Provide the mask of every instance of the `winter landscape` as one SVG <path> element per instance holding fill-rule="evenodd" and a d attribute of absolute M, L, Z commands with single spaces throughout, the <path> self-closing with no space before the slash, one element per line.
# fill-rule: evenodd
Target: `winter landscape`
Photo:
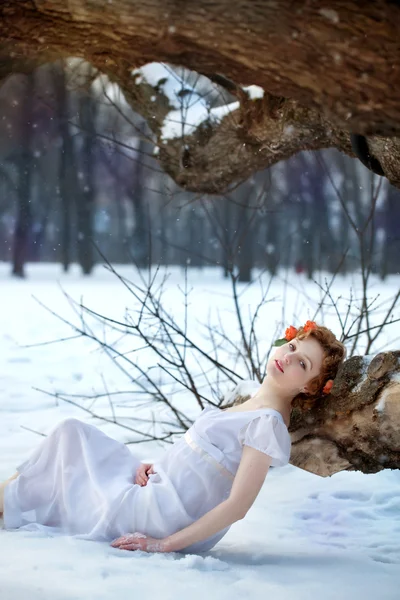
<path fill-rule="evenodd" d="M 362 3 L 352 0 L 213 1 L 147 0 L 6 0 L 0 7 L 0 600 L 112 600 L 116 598 L 190 600 L 398 600 L 400 596 L 400 212 L 400 4 L 390 0 Z M 143 524 L 132 551 L 111 546 L 112 537 Z M 145 489 L 131 484 L 139 462 L 156 467 Z M 227 534 L 207 552 L 174 551 L 208 541 L 228 529 Z"/>
<path fill-rule="evenodd" d="M 150 554 L 116 550 L 105 544 L 65 538 L 47 538 L 31 532 L 1 531 L 1 599 L 34 599 L 111 598 L 128 593 L 140 597 L 184 598 L 188 593 L 193 597 L 262 599 L 270 594 L 279 599 L 308 599 L 320 595 L 330 599 L 356 597 L 396 600 L 400 583 L 400 473 L 392 469 L 368 475 L 356 472 L 338 473 L 329 478 L 322 478 L 289 465 L 281 469 L 272 469 L 254 506 L 244 520 L 238 522 L 215 548 L 204 555 Z M 78 403 L 87 408 L 90 402 L 78 399 L 96 392 L 129 389 L 129 383 L 93 343 L 79 339 L 41 346 L 44 342 L 71 337 L 72 330 L 43 308 L 38 301 L 73 323 L 76 318 L 62 290 L 93 309 L 116 318 L 123 316 L 125 308 L 134 308 L 131 298 L 118 281 L 99 264 L 91 280 L 82 280 L 77 268 L 68 275 L 60 276 L 58 265 L 30 265 L 28 281 L 9 280 L 8 265 L 2 265 L 0 272 L 2 296 L 1 327 L 1 477 L 6 478 L 14 472 L 14 468 L 61 419 L 71 416 L 96 424 L 110 435 L 124 442 L 133 441 L 136 436 L 116 426 L 91 417 L 78 408 L 44 393 L 76 394 Z M 210 306 L 218 306 L 227 323 L 231 322 L 232 305 L 228 285 L 211 269 L 203 272 L 189 270 L 191 327 L 196 327 L 197 320 L 206 322 Z M 146 416 L 149 409 L 141 399 L 126 393 L 117 414 L 125 418 Z M 283 287 L 278 277 L 270 293 L 276 300 L 262 324 L 268 339 L 270 324 L 280 317 L 280 295 Z M 130 448 L 142 461 L 155 460 L 164 450 L 159 443 L 130 444 Z M 171 269 L 167 292 L 169 299 L 179 299 L 184 281 L 181 269 Z M 308 287 L 311 297 L 316 286 L 299 277 L 292 280 L 293 289 L 286 319 L 292 323 L 291 307 L 296 305 L 296 291 Z M 395 348 L 400 326 L 391 325 L 381 345 Z M 97 414 L 112 417 L 107 399 L 96 403 Z M 349 276 L 338 282 L 335 293 L 346 293 L 352 282 Z M 183 400 L 194 416 L 198 411 L 188 393 Z M 399 285 L 398 277 L 392 277 L 385 288 L 389 294 Z M 128 266 L 118 270 L 128 278 L 132 275 Z M 309 318 L 312 306 L 303 309 L 303 318 Z M 258 299 L 249 297 L 249 306 Z"/>

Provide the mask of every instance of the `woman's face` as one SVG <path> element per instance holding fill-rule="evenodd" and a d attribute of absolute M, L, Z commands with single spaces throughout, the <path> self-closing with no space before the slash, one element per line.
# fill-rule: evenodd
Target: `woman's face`
<path fill-rule="evenodd" d="M 313 338 L 309 338 L 302 340 L 295 339 L 277 348 L 274 354 L 269 358 L 267 366 L 267 372 L 268 376 L 273 378 L 277 384 L 289 394 L 296 395 L 299 391 L 308 392 L 307 383 L 320 374 L 323 358 L 323 350 L 319 343 Z"/>

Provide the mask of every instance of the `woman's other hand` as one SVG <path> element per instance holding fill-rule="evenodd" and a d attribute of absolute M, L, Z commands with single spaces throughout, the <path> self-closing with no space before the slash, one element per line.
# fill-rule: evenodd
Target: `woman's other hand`
<path fill-rule="evenodd" d="M 153 465 L 151 464 L 146 464 L 142 463 L 138 469 L 137 469 L 134 481 L 134 483 L 139 485 L 142 486 L 146 486 L 150 474 L 154 474 Z"/>
<path fill-rule="evenodd" d="M 161 552 L 159 553 L 167 552 L 166 544 L 163 539 L 158 539 L 147 536 L 138 532 L 131 534 L 127 534 L 116 539 L 111 544 L 112 547 L 132 551 L 139 550 L 147 552 Z"/>

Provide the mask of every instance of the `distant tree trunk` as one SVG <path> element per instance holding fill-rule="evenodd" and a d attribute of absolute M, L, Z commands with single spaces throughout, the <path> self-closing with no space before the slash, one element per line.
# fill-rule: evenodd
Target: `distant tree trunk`
<path fill-rule="evenodd" d="M 254 260 L 254 248 L 253 248 L 255 228 L 255 220 L 252 211 L 256 209 L 251 207 L 251 199 L 255 192 L 254 186 L 249 184 L 245 184 L 238 189 L 235 199 L 238 203 L 236 207 L 236 264 L 238 268 L 238 281 L 243 282 L 250 282 Z"/>
<path fill-rule="evenodd" d="M 52 71 L 54 90 L 56 101 L 56 112 L 61 143 L 59 156 L 58 182 L 60 194 L 62 216 L 61 219 L 61 260 L 64 272 L 67 272 L 70 266 L 71 260 L 72 204 L 72 199 L 75 195 L 77 190 L 76 173 L 76 162 L 74 154 L 73 140 L 69 130 L 68 117 L 68 96 L 67 91 L 64 61 L 60 61 L 54 66 Z"/>
<path fill-rule="evenodd" d="M 128 193 L 125 180 L 125 169 L 130 168 L 122 156 L 118 154 L 111 155 L 101 148 L 100 157 L 100 167 L 101 169 L 104 165 L 112 177 L 113 186 L 112 190 L 114 209 L 110 212 L 115 212 L 116 222 L 116 226 L 112 226 L 111 231 L 111 236 L 107 234 L 107 240 L 105 244 L 107 251 L 107 255 L 110 262 L 120 262 L 125 263 L 129 262 L 129 237 L 127 223 L 128 217 L 126 203 L 126 197 Z"/>
<path fill-rule="evenodd" d="M 232 204 L 227 197 L 223 197 L 221 200 L 221 207 L 223 214 L 222 222 L 223 226 L 222 236 L 223 244 L 222 252 L 223 260 L 224 278 L 227 278 L 233 267 L 233 256 L 232 239 L 233 235 L 232 228 Z"/>
<path fill-rule="evenodd" d="M 159 224 L 158 229 L 160 237 L 160 252 L 159 263 L 164 265 L 168 264 L 169 255 L 168 250 L 168 245 L 167 241 L 169 218 L 169 214 L 166 202 L 161 207 L 158 216 L 158 220 Z"/>
<path fill-rule="evenodd" d="M 20 141 L 20 150 L 18 158 L 18 173 L 17 192 L 18 204 L 16 224 L 14 233 L 13 262 L 12 275 L 23 278 L 25 275 L 24 267 L 27 259 L 27 254 L 29 242 L 29 238 L 32 228 L 31 193 L 32 175 L 34 166 L 33 162 L 32 145 L 33 130 L 32 127 L 32 105 L 35 87 L 34 76 L 31 72 L 26 78 L 26 86 L 22 93 L 21 104 Z"/>
<path fill-rule="evenodd" d="M 285 241 L 282 248 L 282 255 L 287 257 L 287 267 L 293 267 L 299 273 L 306 272 L 309 278 L 313 278 L 314 266 L 312 243 L 312 228 L 310 202 L 305 193 L 307 191 L 307 165 L 304 160 L 304 156 L 300 153 L 287 161 L 285 167 L 285 173 L 286 177 L 288 206 L 283 217 L 282 229 L 292 233 L 282 237 Z M 293 216 L 291 220 L 290 216 L 291 212 Z M 292 227 L 294 222 L 295 228 Z"/>
<path fill-rule="evenodd" d="M 120 262 L 124 263 L 128 260 L 127 245 L 126 216 L 126 212 L 124 202 L 125 195 L 120 184 L 119 178 L 115 177 L 114 180 L 114 192 L 117 220 L 117 234 L 118 238 L 115 242 L 118 247 L 115 254 L 116 262 Z"/>
<path fill-rule="evenodd" d="M 268 271 L 272 276 L 276 275 L 279 262 L 279 257 L 280 255 L 278 246 L 279 244 L 279 222 L 277 216 L 277 205 L 274 201 L 269 204 L 270 209 L 267 213 L 265 218 L 266 224 L 266 253 L 265 260 Z"/>
<path fill-rule="evenodd" d="M 315 241 L 314 218 L 314 210 L 310 186 L 309 166 L 305 159 L 304 154 L 299 154 L 291 159 L 291 183 L 290 187 L 297 196 L 299 201 L 298 216 L 297 220 L 299 228 L 300 243 L 299 254 L 296 260 L 296 268 L 299 263 L 306 273 L 308 278 L 312 279 L 315 269 L 315 260 L 314 245 Z"/>
<path fill-rule="evenodd" d="M 400 239 L 400 194 L 398 190 L 392 186 L 388 186 L 385 206 L 384 219 L 385 239 L 383 247 L 382 259 L 380 269 L 380 276 L 383 281 L 390 273 L 399 273 Z"/>
<path fill-rule="evenodd" d="M 53 190 L 48 188 L 49 186 L 46 181 L 41 180 L 39 181 L 40 189 L 40 210 L 38 206 L 37 211 L 40 211 L 40 215 L 36 215 L 35 221 L 32 225 L 31 232 L 30 258 L 36 261 L 40 261 L 42 257 L 42 253 L 46 238 L 46 232 L 51 212 L 51 208 L 53 199 Z M 35 186 L 35 176 L 32 179 L 32 186 Z"/>
<path fill-rule="evenodd" d="M 253 263 L 253 240 L 250 231 L 244 235 L 240 244 L 238 248 L 238 267 L 239 271 L 238 276 L 238 281 L 243 282 L 251 282 Z"/>
<path fill-rule="evenodd" d="M 314 242 L 313 238 L 314 234 L 313 230 L 312 207 L 311 203 L 302 198 L 303 213 L 304 217 L 302 221 L 302 234 L 303 252 L 305 267 L 308 279 L 312 280 L 315 271 L 314 252 Z"/>
<path fill-rule="evenodd" d="M 128 186 L 128 194 L 133 207 L 135 223 L 132 238 L 132 252 L 138 267 L 144 268 L 148 267 L 150 261 L 149 250 L 150 250 L 149 243 L 150 230 L 146 208 L 146 191 L 145 187 L 146 173 L 145 155 L 149 148 L 149 143 L 140 137 L 138 141 L 137 155 L 132 172 L 132 185 Z"/>
<path fill-rule="evenodd" d="M 202 255 L 203 251 L 204 232 L 203 219 L 200 217 L 196 208 L 192 207 L 187 214 L 187 230 L 189 235 L 188 244 L 190 264 L 193 267 L 199 267 L 203 266 L 203 259 Z"/>
<path fill-rule="evenodd" d="M 315 237 L 315 253 L 317 256 L 317 263 L 320 270 L 327 270 L 333 273 L 340 262 L 340 258 L 338 256 L 337 245 L 331 228 L 329 210 L 325 188 L 325 174 L 321 170 L 315 159 L 309 179 L 310 185 L 310 193 L 312 200 L 311 213 L 312 229 L 314 233 L 313 238 Z"/>
<path fill-rule="evenodd" d="M 320 201 L 319 195 L 320 189 L 318 175 L 314 182 L 315 174 L 312 164 L 308 161 L 303 152 L 293 159 L 298 163 L 299 185 L 299 189 L 301 197 L 302 211 L 302 218 L 300 224 L 302 236 L 304 259 L 304 264 L 307 277 L 311 280 L 317 267 L 316 262 L 318 244 L 320 236 L 318 216 L 319 212 L 316 208 L 315 203 Z"/>
<path fill-rule="evenodd" d="M 350 267 L 349 251 L 344 258 L 344 253 L 348 250 L 351 242 L 350 233 L 350 224 L 349 219 L 346 213 L 346 210 L 350 210 L 352 193 L 354 185 L 354 182 L 351 175 L 347 158 L 342 154 L 337 152 L 335 155 L 335 161 L 339 169 L 343 174 L 343 179 L 339 191 L 346 209 L 341 206 L 338 229 L 339 233 L 338 242 L 338 248 L 340 248 L 342 261 L 341 262 L 340 273 L 344 275 L 349 271 Z"/>
<path fill-rule="evenodd" d="M 80 122 L 83 132 L 83 143 L 81 155 L 82 168 L 79 166 L 80 176 L 80 193 L 77 197 L 77 249 L 78 261 L 84 274 L 89 275 L 94 267 L 93 244 L 93 215 L 95 199 L 95 131 L 96 105 L 91 88 L 83 95 L 80 100 Z"/>

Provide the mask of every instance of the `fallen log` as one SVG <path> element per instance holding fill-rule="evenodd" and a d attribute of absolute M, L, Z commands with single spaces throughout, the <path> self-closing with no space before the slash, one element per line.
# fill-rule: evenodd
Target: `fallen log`
<path fill-rule="evenodd" d="M 381 352 L 375 356 L 354 356 L 343 363 L 335 380 L 330 394 L 318 399 L 313 407 L 306 411 L 295 408 L 292 412 L 289 430 L 292 441 L 290 464 L 323 477 L 330 476 L 340 471 L 360 471 L 364 473 L 375 473 L 384 469 L 400 469 L 400 351 Z M 254 394 L 259 384 L 251 381 L 242 381 L 232 392 L 224 398 L 223 405 L 230 403 L 237 405 L 246 401 Z"/>

